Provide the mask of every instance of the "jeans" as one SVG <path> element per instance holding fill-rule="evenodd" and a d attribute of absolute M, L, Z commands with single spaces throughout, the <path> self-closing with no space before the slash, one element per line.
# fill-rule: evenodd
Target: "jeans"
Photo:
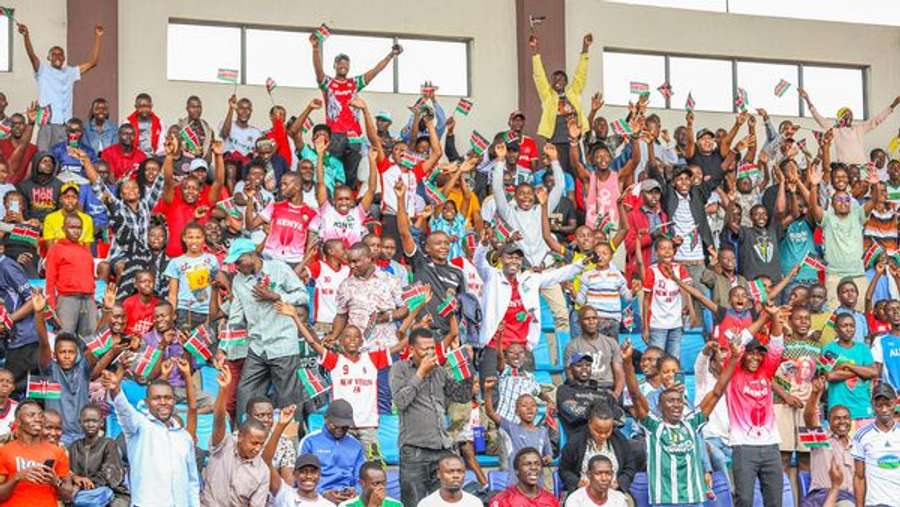
<path fill-rule="evenodd" d="M 662 349 L 668 354 L 674 357 L 680 361 L 680 354 L 683 331 L 683 327 L 679 327 L 672 329 L 650 329 L 650 341 L 649 345 L 658 347 Z"/>
<path fill-rule="evenodd" d="M 769 507 L 781 507 L 783 496 L 783 473 L 781 457 L 778 444 L 773 445 L 757 446 L 742 445 L 733 447 L 733 458 L 732 465 L 734 476 L 735 490 L 734 503 L 735 507 L 749 507 L 753 505 L 754 490 L 756 479 L 759 479 L 764 506 Z"/>
<path fill-rule="evenodd" d="M 437 477 L 437 465 L 439 460 L 450 451 L 430 449 L 408 445 L 401 445 L 400 453 L 399 478 L 402 502 L 405 507 L 417 507 L 420 501 L 431 493 L 437 490 L 441 486 Z"/>
<path fill-rule="evenodd" d="M 729 486 L 733 490 L 734 486 L 728 468 L 728 461 L 732 455 L 732 450 L 730 446 L 724 443 L 722 439 L 718 437 L 706 437 L 707 450 L 713 471 L 723 471 Z"/>
<path fill-rule="evenodd" d="M 357 180 L 357 171 L 361 158 L 361 149 L 359 145 L 350 144 L 345 133 L 333 133 L 330 140 L 328 150 L 332 155 L 340 159 L 344 168 L 345 184 L 351 188 L 355 187 Z"/>
<path fill-rule="evenodd" d="M 75 495 L 72 505 L 76 507 L 103 507 L 108 505 L 114 498 L 114 492 L 108 487 L 104 486 L 89 490 L 80 490 Z"/>

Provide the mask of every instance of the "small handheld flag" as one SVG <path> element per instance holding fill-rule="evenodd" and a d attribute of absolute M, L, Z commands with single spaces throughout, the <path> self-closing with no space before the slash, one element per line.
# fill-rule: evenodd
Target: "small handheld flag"
<path fill-rule="evenodd" d="M 476 246 L 476 237 L 474 232 L 469 232 L 466 236 L 466 246 L 468 250 L 473 251 L 475 250 Z"/>
<path fill-rule="evenodd" d="M 667 99 L 673 97 L 673 91 L 671 86 L 669 82 L 665 82 L 656 89 Z"/>
<path fill-rule="evenodd" d="M 737 179 L 746 178 L 755 178 L 760 176 L 760 172 L 757 164 L 748 162 L 749 163 L 745 163 L 738 167 L 737 172 Z"/>
<path fill-rule="evenodd" d="M 33 376 L 28 373 L 27 380 L 26 398 L 48 400 L 59 400 L 61 397 L 61 384 L 53 381 L 50 377 Z"/>
<path fill-rule="evenodd" d="M 324 384 L 314 372 L 312 369 L 304 368 L 299 368 L 297 371 L 297 375 L 309 399 L 314 398 L 324 393 L 328 390 L 328 386 Z"/>
<path fill-rule="evenodd" d="M 413 153 L 407 151 L 402 154 L 401 158 L 400 165 L 406 168 L 411 169 L 423 160 L 417 154 Z"/>
<path fill-rule="evenodd" d="M 437 205 L 447 203 L 447 198 L 433 183 L 426 181 L 423 185 L 426 198 L 432 202 Z"/>
<path fill-rule="evenodd" d="M 884 252 L 884 248 L 880 246 L 877 242 L 873 242 L 872 244 L 866 251 L 863 258 L 865 268 L 868 269 L 874 266 L 878 259 Z"/>
<path fill-rule="evenodd" d="M 485 138 L 478 132 L 473 130 L 470 137 L 470 143 L 474 151 L 479 155 L 483 155 L 487 149 L 490 144 L 486 138 Z"/>
<path fill-rule="evenodd" d="M 194 153 L 198 152 L 201 146 L 200 138 L 195 130 L 189 126 L 185 126 L 180 132 L 180 136 L 181 136 L 185 143 L 185 147 L 189 152 Z"/>
<path fill-rule="evenodd" d="M 798 436 L 799 442 L 809 449 L 830 447 L 829 439 L 824 429 L 820 427 L 800 427 L 798 430 Z"/>
<path fill-rule="evenodd" d="M 630 84 L 630 92 L 633 94 L 642 95 L 649 92 L 649 86 L 647 83 L 631 81 Z"/>
<path fill-rule="evenodd" d="M 45 106 L 38 106 L 36 113 L 35 123 L 39 126 L 45 126 L 50 121 L 51 115 L 51 107 L 49 104 Z"/>
<path fill-rule="evenodd" d="M 266 80 L 265 85 L 267 92 L 267 93 L 271 95 L 273 90 L 277 87 L 277 83 L 276 82 L 272 77 L 268 77 Z"/>
<path fill-rule="evenodd" d="M 782 97 L 788 91 L 792 84 L 781 78 L 774 88 L 774 94 L 778 97 Z"/>
<path fill-rule="evenodd" d="M 352 145 L 357 144 L 362 144 L 364 141 L 363 137 L 358 133 L 354 131 L 350 130 L 346 132 L 347 142 Z"/>
<path fill-rule="evenodd" d="M 39 237 L 38 231 L 30 227 L 18 225 L 13 227 L 12 231 L 10 232 L 9 239 L 12 240 L 25 243 L 35 247 L 38 245 Z"/>
<path fill-rule="evenodd" d="M 237 69 L 219 68 L 217 74 L 217 78 L 219 81 L 226 82 L 232 84 L 237 84 L 239 72 Z"/>
<path fill-rule="evenodd" d="M 46 323 L 56 329 L 60 329 L 61 327 L 59 318 L 57 314 L 53 308 L 48 305 L 43 309 L 43 317 Z"/>
<path fill-rule="evenodd" d="M 803 264 L 817 271 L 824 271 L 826 268 L 825 264 L 811 255 L 807 255 L 803 260 Z"/>
<path fill-rule="evenodd" d="M 696 103 L 692 96 L 691 92 L 689 92 L 685 103 L 685 110 L 689 112 L 694 112 L 695 110 Z"/>
<path fill-rule="evenodd" d="M 765 303 L 768 298 L 766 287 L 762 280 L 758 279 L 752 281 L 749 286 L 749 291 L 752 298 L 756 301 L 760 303 Z"/>
<path fill-rule="evenodd" d="M 633 135 L 633 132 L 629 123 L 624 119 L 617 119 L 613 124 L 613 128 L 616 134 L 621 135 L 619 136 Z"/>
<path fill-rule="evenodd" d="M 824 132 L 815 130 L 811 130 L 814 138 L 817 143 L 821 145 L 823 141 L 824 136 Z"/>
<path fill-rule="evenodd" d="M 510 143 L 514 143 L 519 141 L 519 136 L 514 130 L 509 130 L 503 133 L 503 141 L 508 144 Z"/>
<path fill-rule="evenodd" d="M 320 42 L 324 42 L 331 34 L 330 30 L 327 25 L 323 23 L 318 27 L 314 33 L 317 38 L 318 38 Z"/>
<path fill-rule="evenodd" d="M 456 297 L 453 295 L 449 295 L 437 308 L 438 315 L 444 318 L 448 317 L 456 311 L 458 305 Z"/>
<path fill-rule="evenodd" d="M 623 311 L 622 318 L 622 323 L 625 328 L 630 332 L 631 332 L 634 326 L 634 311 L 632 306 L 628 305 Z"/>
<path fill-rule="evenodd" d="M 92 339 L 90 341 L 86 341 L 86 350 L 93 354 L 96 357 L 101 357 L 112 348 L 113 344 L 112 334 L 110 329 L 108 329 L 102 333 L 98 334 Z"/>
<path fill-rule="evenodd" d="M 740 111 L 746 111 L 748 106 L 748 96 L 746 91 L 742 88 L 737 88 L 737 95 L 735 99 L 735 104 L 736 108 Z"/>
<path fill-rule="evenodd" d="M 218 338 L 219 342 L 218 344 L 220 348 L 230 348 L 247 345 L 248 335 L 246 329 L 238 329 L 227 326 L 219 332 Z"/>
<path fill-rule="evenodd" d="M 427 290 L 425 286 L 420 284 L 416 284 L 403 291 L 401 295 L 404 302 L 410 312 L 413 312 L 425 304 L 426 300 Z"/>
<path fill-rule="evenodd" d="M 510 240 L 514 232 L 508 228 L 503 222 L 498 220 L 494 229 L 495 235 L 498 240 L 502 242 L 506 242 Z"/>
<path fill-rule="evenodd" d="M 462 348 L 454 350 L 447 353 L 447 363 L 449 366 L 455 381 L 459 382 L 469 378 L 473 375 L 467 359 Z"/>
<path fill-rule="evenodd" d="M 467 116 L 471 110 L 473 106 L 473 102 L 465 98 L 460 98 L 456 106 L 455 111 L 459 113 L 463 116 Z"/>
<path fill-rule="evenodd" d="M 133 370 L 137 375 L 146 377 L 150 375 L 162 356 L 162 352 L 156 347 L 151 347 L 147 346 L 144 350 L 138 357 L 134 366 Z"/>
<path fill-rule="evenodd" d="M 805 139 L 801 139 L 796 143 L 801 152 L 805 152 L 807 147 L 807 140 Z"/>
<path fill-rule="evenodd" d="M 219 202 L 218 202 L 216 206 L 230 216 L 237 219 L 241 219 L 241 213 L 234 201 L 234 197 L 230 197 Z"/>
<path fill-rule="evenodd" d="M 9 18 L 11 21 L 14 20 L 14 12 L 12 8 L 6 7 L 0 7 L 0 13 L 2 13 L 2 16 Z"/>
<path fill-rule="evenodd" d="M 11 127 L 4 121 L 5 122 L 0 122 L 0 139 L 5 139 L 10 135 L 11 131 Z"/>
<path fill-rule="evenodd" d="M 202 325 L 196 328 L 195 328 L 183 346 L 198 362 L 208 362 L 212 357 L 212 352 L 208 349 L 209 337 L 210 339 L 206 326 Z"/>

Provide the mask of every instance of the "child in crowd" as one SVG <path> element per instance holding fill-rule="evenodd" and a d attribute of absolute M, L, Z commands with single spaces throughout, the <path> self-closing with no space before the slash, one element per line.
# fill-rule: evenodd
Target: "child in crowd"
<path fill-rule="evenodd" d="M 63 418 L 58 410 L 51 408 L 45 408 L 42 415 L 42 433 L 44 440 L 53 445 L 64 449 L 66 444 L 63 443 L 62 438 L 64 432 L 63 427 Z"/>
<path fill-rule="evenodd" d="M 330 335 L 337 309 L 337 290 L 342 281 L 350 277 L 350 269 L 347 265 L 346 252 L 343 242 L 339 239 L 325 240 L 322 251 L 324 257 L 307 265 L 301 276 L 315 281 L 313 320 L 316 332 L 320 337 Z"/>
<path fill-rule="evenodd" d="M 622 317 L 622 301 L 629 302 L 634 298 L 623 273 L 611 264 L 614 249 L 606 242 L 595 245 L 595 268 L 582 274 L 580 287 L 575 299 L 577 303 L 590 306 L 596 310 L 600 321 L 599 328 L 599 333 L 618 340 Z"/>
<path fill-rule="evenodd" d="M 730 487 L 732 482 L 728 467 L 728 463 L 731 459 L 732 452 L 729 443 L 729 421 L 726 401 L 720 399 L 710 415 L 707 423 L 701 432 L 706 444 L 706 450 L 713 472 L 723 472 Z M 725 349 L 715 341 L 709 340 L 696 359 L 694 367 L 696 378 L 696 386 L 695 399 L 702 399 L 713 390 L 716 381 L 724 371 L 724 365 L 727 354 Z"/>
<path fill-rule="evenodd" d="M 855 309 L 858 301 L 859 291 L 857 286 L 853 279 L 844 279 L 837 285 L 837 298 L 839 305 L 832 313 L 829 319 L 821 330 L 821 336 L 819 342 L 822 346 L 835 340 L 836 334 L 835 327 L 833 321 L 837 315 L 847 313 L 853 316 L 856 324 L 855 331 L 854 340 L 863 344 L 869 332 L 866 315 Z M 827 323 L 832 322 L 832 326 Z"/>
<path fill-rule="evenodd" d="M 100 434 L 103 428 L 103 415 L 99 406 L 90 404 L 81 409 L 80 422 L 84 438 L 78 440 L 69 445 L 70 466 L 72 474 L 71 478 L 76 490 L 74 500 L 75 505 L 98 505 L 114 507 L 126 507 L 129 500 L 127 485 L 124 480 L 126 471 L 115 441 Z"/>
<path fill-rule="evenodd" d="M 830 357 L 834 360 L 834 368 L 826 372 L 828 411 L 839 405 L 847 409 L 853 422 L 852 432 L 871 420 L 874 416 L 871 400 L 872 382 L 878 380 L 879 373 L 868 345 L 855 341 L 855 320 L 853 316 L 845 313 L 838 316 L 835 323 L 837 339 L 822 347 L 822 355 Z"/>
<path fill-rule="evenodd" d="M 168 287 L 169 281 L 164 275 L 170 259 L 165 251 L 168 239 L 168 230 L 164 224 L 153 224 L 148 231 L 148 245 L 150 252 L 150 259 L 148 263 L 149 269 L 154 275 L 154 280 L 153 291 L 159 298 L 168 298 Z"/>
<path fill-rule="evenodd" d="M 64 220 L 65 237 L 55 242 L 48 250 L 46 260 L 46 285 L 47 303 L 55 309 L 60 321 L 61 331 L 78 334 L 84 336 L 93 333 L 96 327 L 96 309 L 93 299 L 95 286 L 94 271 L 94 258 L 89 248 L 79 242 L 83 227 L 82 220 L 79 215 L 67 215 Z"/>
<path fill-rule="evenodd" d="M 671 239 L 661 237 L 655 242 L 656 263 L 651 265 L 644 275 L 643 281 L 644 295 L 644 303 L 642 307 L 642 335 L 645 343 L 661 348 L 668 354 L 678 358 L 680 353 L 683 330 L 683 312 L 692 308 L 675 279 L 690 280 L 690 275 L 682 265 L 673 263 L 675 245 Z"/>
<path fill-rule="evenodd" d="M 18 402 L 10 397 L 15 388 L 15 378 L 11 371 L 4 368 L 0 368 L 0 437 L 9 434 L 15 421 L 15 413 Z"/>
<path fill-rule="evenodd" d="M 177 311 L 176 323 L 179 328 L 189 332 L 198 325 L 206 322 L 211 314 L 216 315 L 217 298 L 212 298 L 210 283 L 219 269 L 219 264 L 214 255 L 203 252 L 205 244 L 203 227 L 196 223 L 190 223 L 185 226 L 181 237 L 185 247 L 185 253 L 169 262 L 163 275 L 169 279 L 168 301 Z"/>
<path fill-rule="evenodd" d="M 450 238 L 450 250 L 448 255 L 448 259 L 453 259 L 464 255 L 464 243 L 467 231 L 465 218 L 467 211 L 467 207 L 468 201 L 464 202 L 462 211 L 458 212 L 455 202 L 447 200 L 443 205 L 439 205 L 434 216 L 429 220 L 430 231 L 441 231 L 446 233 Z"/>
<path fill-rule="evenodd" d="M 135 334 L 142 336 L 148 329 L 137 329 L 139 332 L 135 333 L 136 329 L 145 326 L 148 320 L 152 324 L 154 310 L 160 299 L 154 292 L 155 280 L 155 275 L 151 272 L 146 270 L 142 270 L 137 272 L 134 278 L 136 293 L 126 298 L 122 303 L 127 319 L 126 332 L 130 334 Z"/>
<path fill-rule="evenodd" d="M 535 397 L 539 397 L 550 405 L 555 405 L 548 393 L 542 393 L 541 385 L 537 381 L 533 373 L 525 367 L 526 353 L 525 345 L 518 343 L 511 343 L 505 349 L 501 340 L 497 340 L 497 348 L 498 360 L 497 369 L 499 376 L 497 382 L 499 401 L 496 408 L 499 416 L 509 420 L 515 424 L 519 423 L 516 407 L 518 398 L 523 394 L 529 394 Z"/>

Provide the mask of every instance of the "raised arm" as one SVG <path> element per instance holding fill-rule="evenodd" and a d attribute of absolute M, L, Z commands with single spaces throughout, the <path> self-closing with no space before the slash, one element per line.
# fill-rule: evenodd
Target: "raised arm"
<path fill-rule="evenodd" d="M 390 52 L 371 69 L 364 74 L 364 79 L 366 84 L 371 83 L 375 78 L 391 61 L 395 57 L 403 52 L 403 48 L 398 44 L 394 44 L 392 47 Z"/>
<path fill-rule="evenodd" d="M 320 40 L 315 33 L 310 34 L 309 39 L 312 49 L 312 61 L 317 83 L 320 85 L 325 81 L 326 76 L 323 69 L 322 54 L 323 49 L 321 46 Z"/>
<path fill-rule="evenodd" d="M 291 318 L 297 328 L 300 335 L 319 356 L 324 356 L 327 350 L 325 348 L 317 338 L 307 327 L 299 315 L 294 305 L 279 301 L 275 303 L 276 310 L 281 314 Z"/>
<path fill-rule="evenodd" d="M 39 339 L 38 364 L 42 370 L 48 370 L 52 361 L 52 348 L 50 344 L 44 317 L 44 311 L 47 305 L 47 301 L 43 293 L 39 290 L 32 290 L 32 300 L 34 307 L 34 319 L 36 331 Z"/>
<path fill-rule="evenodd" d="M 807 201 L 811 218 L 817 223 L 821 224 L 824 217 L 824 211 L 818 201 L 818 192 L 819 186 L 822 180 L 822 167 L 816 166 L 809 171 L 809 179 L 810 183 L 809 194 Z"/>
<path fill-rule="evenodd" d="M 719 144 L 719 150 L 722 157 L 726 157 L 731 150 L 731 146 L 741 126 L 746 122 L 749 115 L 748 111 L 743 111 L 738 114 L 733 125 L 727 133 L 722 139 Z"/>
<path fill-rule="evenodd" d="M 95 26 L 94 39 L 91 54 L 89 60 L 78 65 L 78 69 L 82 75 L 94 68 L 98 64 L 101 46 L 101 41 L 104 34 L 104 29 L 102 25 Z"/>
<path fill-rule="evenodd" d="M 529 36 L 528 45 L 532 52 L 532 64 L 533 78 L 536 90 L 542 102 L 553 93 L 552 88 L 548 80 L 542 61 L 540 53 L 539 42 L 537 36 L 533 33 Z"/>
<path fill-rule="evenodd" d="M 237 108 L 237 96 L 233 93 L 228 100 L 228 106 L 224 120 L 220 132 L 221 139 L 228 139 L 231 132 L 234 114 Z"/>
<path fill-rule="evenodd" d="M 734 374 L 738 362 L 737 358 L 740 352 L 736 344 L 732 344 L 732 348 L 731 352 L 732 360 L 728 364 L 724 371 L 718 378 L 713 388 L 703 399 L 698 405 L 698 409 L 708 417 L 712 412 L 722 396 L 724 395 L 726 387 Z"/>
<path fill-rule="evenodd" d="M 303 138 L 303 126 L 313 111 L 323 107 L 323 101 L 319 98 L 312 98 L 304 109 L 291 125 L 288 130 L 288 136 L 295 141 L 295 143 L 298 149 L 302 149 L 304 143 Z"/>
<path fill-rule="evenodd" d="M 328 193 L 325 181 L 324 168 L 324 163 L 327 147 L 324 136 L 320 136 L 314 140 L 314 146 L 316 154 L 316 164 L 315 168 L 316 180 L 316 197 L 319 207 L 323 206 L 328 200 Z M 377 166 L 374 171 L 377 172 Z M 370 166 L 370 171 L 373 169 Z"/>
<path fill-rule="evenodd" d="M 360 205 L 364 211 L 368 213 L 369 209 L 373 203 L 378 184 L 378 178 L 379 174 L 377 166 L 377 159 L 378 155 L 375 150 L 370 149 L 368 152 L 369 167 L 369 171 L 366 188 L 365 192 L 360 200 Z"/>
<path fill-rule="evenodd" d="M 493 399 L 493 391 L 497 384 L 497 380 L 496 377 L 488 377 L 484 379 L 483 386 L 484 406 L 486 415 L 499 427 L 501 424 L 501 418 L 495 409 Z"/>
<path fill-rule="evenodd" d="M 492 195 L 495 201 L 497 214 L 505 221 L 509 222 L 509 218 L 511 215 L 511 207 L 506 195 L 503 179 L 506 163 L 505 159 L 506 155 L 506 147 L 504 143 L 499 143 L 494 147 L 495 155 L 494 165 L 492 169 L 491 180 Z M 565 180 L 556 180 L 560 182 Z"/>
<path fill-rule="evenodd" d="M 406 194 L 408 190 L 402 179 L 398 179 L 394 187 L 394 190 L 397 197 L 397 226 L 404 252 L 411 255 L 416 250 L 416 244 L 410 229 L 411 225 L 408 213 L 406 209 Z"/>
<path fill-rule="evenodd" d="M 33 48 L 28 27 L 24 24 L 18 23 L 18 32 L 22 35 L 27 55 L 35 72 L 39 71 L 40 61 Z"/>
<path fill-rule="evenodd" d="M 583 165 L 582 160 L 579 140 L 582 133 L 577 121 L 569 120 L 568 125 L 570 147 L 569 154 L 569 161 L 570 165 L 574 170 L 577 177 L 585 183 L 589 182 L 590 174 Z"/>
<path fill-rule="evenodd" d="M 550 160 L 550 165 L 553 173 L 555 184 L 548 194 L 547 204 L 549 209 L 556 209 L 563 195 L 565 184 L 565 177 L 560 163 L 558 159 L 558 153 L 555 145 L 548 142 L 543 145 L 543 153 L 547 155 Z"/>
<path fill-rule="evenodd" d="M 226 432 L 226 420 L 228 416 L 227 408 L 228 396 L 228 392 L 227 387 L 232 383 L 232 377 L 230 369 L 223 362 L 217 365 L 218 372 L 216 378 L 219 388 L 213 410 L 214 416 L 210 447 L 217 447 L 225 436 Z M 187 383 L 190 383 L 190 379 L 186 379 Z"/>
<path fill-rule="evenodd" d="M 428 158 L 422 163 L 422 169 L 425 174 L 429 174 L 437 164 L 443 154 L 443 150 L 440 143 L 440 139 L 434 124 L 434 120 L 427 117 L 424 121 L 429 135 L 430 151 Z"/>
<path fill-rule="evenodd" d="M 634 417 L 638 422 L 648 415 L 650 411 L 648 401 L 641 392 L 637 379 L 632 361 L 633 353 L 633 348 L 630 342 L 626 341 L 622 346 L 622 357 L 625 376 L 625 383 L 633 403 L 633 411 Z"/>
<path fill-rule="evenodd" d="M 539 187 L 539 189 L 535 191 L 537 199 L 539 203 L 541 211 L 541 230 L 543 239 L 552 252 L 563 254 L 565 250 L 564 246 L 559 243 L 552 232 L 549 221 L 549 213 L 547 203 L 548 196 L 546 191 L 543 187 Z"/>
<path fill-rule="evenodd" d="M 826 118 L 822 117 L 815 107 L 812 103 L 807 92 L 802 88 L 798 88 L 798 93 L 805 103 L 810 113 L 816 122 L 821 128 L 826 129 L 831 127 Z"/>
<path fill-rule="evenodd" d="M 693 112 L 688 112 L 686 115 L 686 144 L 684 154 L 685 159 L 690 160 L 694 156 L 696 148 L 693 128 L 693 124 L 695 116 Z"/>
<path fill-rule="evenodd" d="M 211 150 L 214 157 L 215 169 L 214 180 L 210 187 L 208 195 L 209 202 L 214 206 L 218 201 L 225 184 L 226 170 L 223 156 L 224 150 L 224 145 L 222 139 L 214 139 L 211 143 Z"/>
<path fill-rule="evenodd" d="M 692 297 L 696 299 L 705 307 L 714 313 L 718 312 L 718 305 L 707 297 L 699 290 L 678 277 L 673 276 L 672 278 L 681 289 L 688 293 Z"/>
<path fill-rule="evenodd" d="M 174 176 L 174 164 L 175 156 L 179 146 L 179 143 L 175 136 L 170 134 L 166 138 L 164 145 L 165 153 L 165 157 L 162 165 L 162 169 L 164 178 L 163 194 L 162 198 L 165 203 L 170 204 L 173 202 L 177 183 Z"/>
<path fill-rule="evenodd" d="M 262 458 L 268 467 L 270 472 L 270 479 L 269 490 L 274 496 L 279 490 L 283 481 L 278 469 L 274 467 L 272 461 L 277 450 L 278 444 L 283 433 L 287 426 L 293 421 L 296 411 L 296 405 L 289 405 L 289 406 L 281 408 L 278 421 L 275 425 L 262 453 Z"/>

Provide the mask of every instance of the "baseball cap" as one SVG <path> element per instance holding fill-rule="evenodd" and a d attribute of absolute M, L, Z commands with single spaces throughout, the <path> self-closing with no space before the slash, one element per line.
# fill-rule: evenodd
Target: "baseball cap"
<path fill-rule="evenodd" d="M 353 426 L 353 409 L 349 402 L 343 399 L 332 400 L 325 414 L 325 419 L 329 421 L 333 424 L 339 427 L 348 427 Z"/>
<path fill-rule="evenodd" d="M 375 119 L 379 121 L 379 119 L 384 121 L 391 122 L 393 121 L 390 112 L 382 110 L 378 111 L 375 115 Z"/>
<path fill-rule="evenodd" d="M 748 351 L 758 350 L 767 351 L 767 346 L 762 344 L 757 338 L 753 338 L 750 342 L 747 343 L 745 347 L 745 351 L 750 352 Z"/>
<path fill-rule="evenodd" d="M 892 400 L 896 398 L 896 392 L 888 383 L 882 382 L 872 390 L 872 400 L 882 397 L 886 397 Z"/>
<path fill-rule="evenodd" d="M 317 469 L 321 469 L 321 465 L 319 459 L 313 454 L 308 453 L 299 455 L 296 459 L 294 469 L 298 470 L 304 467 L 311 466 Z"/>
<path fill-rule="evenodd" d="M 515 110 L 510 113 L 508 119 L 511 120 L 516 117 L 520 116 L 524 119 L 525 118 L 525 114 L 520 110 Z"/>
<path fill-rule="evenodd" d="M 648 192 L 652 190 L 661 190 L 661 185 L 657 180 L 650 178 L 651 179 L 646 179 L 641 182 L 640 187 L 640 192 Z"/>
<path fill-rule="evenodd" d="M 581 353 L 575 352 L 570 358 L 568 362 L 568 366 L 572 366 L 583 360 L 589 361 L 588 362 L 593 364 L 593 357 L 589 354 L 585 353 Z"/>
<path fill-rule="evenodd" d="M 222 260 L 226 264 L 235 263 L 242 254 L 254 252 L 257 245 L 250 238 L 239 238 L 234 240 L 229 247 L 227 256 Z"/>
<path fill-rule="evenodd" d="M 715 136 L 714 132 L 708 129 L 704 128 L 697 132 L 696 137 L 697 140 L 706 135 L 711 135 L 709 136 L 715 137 Z"/>
<path fill-rule="evenodd" d="M 76 183 L 73 180 L 62 185 L 60 189 L 60 196 L 68 191 L 73 190 L 75 191 L 76 195 L 80 195 L 80 186 Z"/>
<path fill-rule="evenodd" d="M 191 161 L 189 168 L 189 171 L 192 172 L 196 170 L 202 169 L 208 171 L 209 166 L 205 159 L 200 158 L 196 158 Z"/>
<path fill-rule="evenodd" d="M 506 255 L 517 254 L 524 257 L 524 252 L 521 247 L 520 247 L 515 243 L 506 243 L 501 249 L 500 254 Z"/>

